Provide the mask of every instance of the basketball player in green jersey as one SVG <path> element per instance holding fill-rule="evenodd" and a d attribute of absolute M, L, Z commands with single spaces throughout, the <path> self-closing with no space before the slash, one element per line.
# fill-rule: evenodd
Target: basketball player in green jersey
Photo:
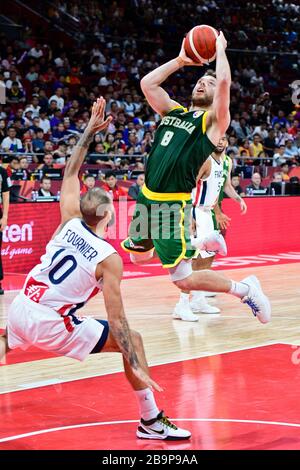
<path fill-rule="evenodd" d="M 225 193 L 231 198 L 235 200 L 239 203 L 242 214 L 246 213 L 247 207 L 245 203 L 235 191 L 231 184 L 230 175 L 232 167 L 232 160 L 225 154 L 225 150 L 228 143 L 227 138 L 223 137 L 214 151 L 202 166 L 197 179 L 197 185 L 192 192 L 193 210 L 192 208 L 193 224 L 195 237 L 192 236 L 192 245 L 198 248 L 198 256 L 194 258 L 192 263 L 193 271 L 211 268 L 216 252 L 226 256 L 227 252 L 226 242 L 223 237 L 219 232 L 219 222 L 223 227 L 228 224 L 230 219 L 221 211 L 220 206 Z M 179 301 L 176 305 L 173 314 L 173 318 L 188 321 L 198 321 L 199 317 L 193 313 L 217 314 L 220 313 L 220 309 L 211 305 L 206 301 L 204 292 L 197 290 L 191 292 L 191 301 L 190 298 L 190 292 L 182 291 L 180 297 Z"/>
<path fill-rule="evenodd" d="M 222 31 L 216 41 L 216 75 L 206 74 L 198 80 L 192 94 L 192 103 L 189 110 L 185 109 L 168 95 L 161 85 L 169 76 L 183 66 L 198 65 L 186 56 L 183 44 L 179 56 L 152 71 L 141 80 L 141 87 L 151 107 L 162 116 L 148 159 L 145 177 L 145 183 L 139 196 L 127 239 L 122 242 L 123 249 L 131 253 L 131 260 L 136 262 L 148 260 L 155 249 L 164 267 L 168 269 L 174 284 L 181 290 L 199 290 L 231 293 L 249 305 L 254 315 L 263 323 L 270 321 L 271 315 L 271 308 L 269 300 L 264 294 L 256 277 L 252 275 L 241 282 L 233 281 L 212 270 L 193 271 L 191 260 L 195 252 L 191 245 L 189 232 L 191 193 L 201 166 L 212 152 L 228 128 L 230 121 L 229 105 L 230 97 L 231 73 L 225 50 L 228 45 Z"/>

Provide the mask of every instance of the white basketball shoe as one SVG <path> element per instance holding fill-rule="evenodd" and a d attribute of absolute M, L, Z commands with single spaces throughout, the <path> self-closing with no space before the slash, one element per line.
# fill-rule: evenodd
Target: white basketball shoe
<path fill-rule="evenodd" d="M 193 322 L 199 321 L 199 317 L 195 315 L 194 314 L 191 309 L 189 303 L 185 302 L 179 301 L 176 305 L 173 312 L 172 318 L 184 321 Z"/>
<path fill-rule="evenodd" d="M 218 314 L 220 313 L 220 309 L 214 306 L 211 306 L 206 300 L 203 292 L 201 291 L 193 291 L 192 294 L 192 299 L 190 303 L 190 307 L 192 312 L 199 312 L 207 314 Z"/>
<path fill-rule="evenodd" d="M 168 419 L 163 413 L 163 411 L 161 411 L 156 418 L 146 421 L 141 418 L 136 434 L 138 438 L 143 439 L 175 440 L 185 440 L 190 438 L 191 434 L 189 431 L 179 428 Z"/>
<path fill-rule="evenodd" d="M 220 231 L 215 230 L 208 235 L 204 238 L 200 238 L 194 237 L 196 238 L 191 239 L 191 245 L 203 251 L 212 252 L 212 255 L 217 253 L 223 256 L 227 256 L 227 246 L 224 237 L 218 232 Z"/>
<path fill-rule="evenodd" d="M 268 323 L 271 319 L 271 307 L 270 302 L 267 296 L 263 292 L 259 281 L 256 277 L 252 275 L 242 280 L 241 282 L 249 286 L 249 291 L 247 295 L 241 299 L 241 302 L 247 304 L 252 310 L 253 315 L 256 316 L 261 323 Z"/>

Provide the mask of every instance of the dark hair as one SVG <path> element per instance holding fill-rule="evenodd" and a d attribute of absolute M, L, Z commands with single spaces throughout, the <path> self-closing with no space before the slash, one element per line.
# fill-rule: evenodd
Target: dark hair
<path fill-rule="evenodd" d="M 290 178 L 290 183 L 299 183 L 300 182 L 299 177 L 295 176 L 294 176 Z"/>
<path fill-rule="evenodd" d="M 96 179 L 94 175 L 92 174 L 86 174 L 84 177 L 84 181 L 88 178 L 93 178 L 96 182 Z"/>
<path fill-rule="evenodd" d="M 112 176 L 116 178 L 116 173 L 112 171 L 108 171 L 107 173 L 106 171 L 105 178 L 106 179 L 107 179 L 111 177 Z"/>
<path fill-rule="evenodd" d="M 41 183 L 45 180 L 50 180 L 51 182 L 51 178 L 45 175 L 43 175 L 43 177 L 41 179 Z"/>

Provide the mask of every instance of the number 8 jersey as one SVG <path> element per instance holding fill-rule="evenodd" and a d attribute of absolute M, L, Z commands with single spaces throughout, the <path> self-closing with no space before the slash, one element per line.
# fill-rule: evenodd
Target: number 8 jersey
<path fill-rule="evenodd" d="M 31 300 L 54 309 L 63 316 L 75 313 L 77 309 L 82 307 L 89 299 L 98 293 L 102 285 L 102 279 L 97 281 L 95 275 L 97 265 L 115 252 L 114 248 L 104 240 L 99 237 L 79 218 L 74 218 L 67 222 L 60 231 L 47 245 L 45 254 L 41 258 L 41 262 L 32 269 L 26 278 L 23 293 Z"/>

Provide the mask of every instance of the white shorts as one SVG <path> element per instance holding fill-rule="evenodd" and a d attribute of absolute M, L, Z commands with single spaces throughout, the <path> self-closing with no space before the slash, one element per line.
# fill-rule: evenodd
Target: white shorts
<path fill-rule="evenodd" d="M 49 351 L 83 361 L 91 352 L 99 352 L 104 345 L 106 341 L 108 333 L 108 322 L 91 318 L 80 318 L 73 316 L 72 327 L 72 331 L 68 331 L 65 325 L 64 317 L 60 316 L 56 311 L 48 307 L 32 301 L 22 293 L 19 293 L 14 300 L 9 308 L 7 328 L 8 334 L 8 345 L 10 349 L 20 348 L 24 350 L 31 346 L 35 346 L 41 349 Z"/>
<path fill-rule="evenodd" d="M 192 215 L 195 220 L 196 224 L 196 237 L 203 239 L 211 234 L 215 230 L 214 221 L 212 214 L 212 210 L 208 209 L 204 210 L 199 208 L 200 207 L 196 207 L 192 209 Z M 207 252 L 208 251 L 197 250 L 195 257 L 196 259 L 200 253 L 201 258 L 205 258 L 213 256 L 213 253 Z"/>
<path fill-rule="evenodd" d="M 199 237 L 204 238 L 209 235 L 215 230 L 213 217 L 212 215 L 212 211 L 210 210 L 203 210 L 197 207 L 194 208 L 193 216 L 196 222 L 196 236 Z"/>

